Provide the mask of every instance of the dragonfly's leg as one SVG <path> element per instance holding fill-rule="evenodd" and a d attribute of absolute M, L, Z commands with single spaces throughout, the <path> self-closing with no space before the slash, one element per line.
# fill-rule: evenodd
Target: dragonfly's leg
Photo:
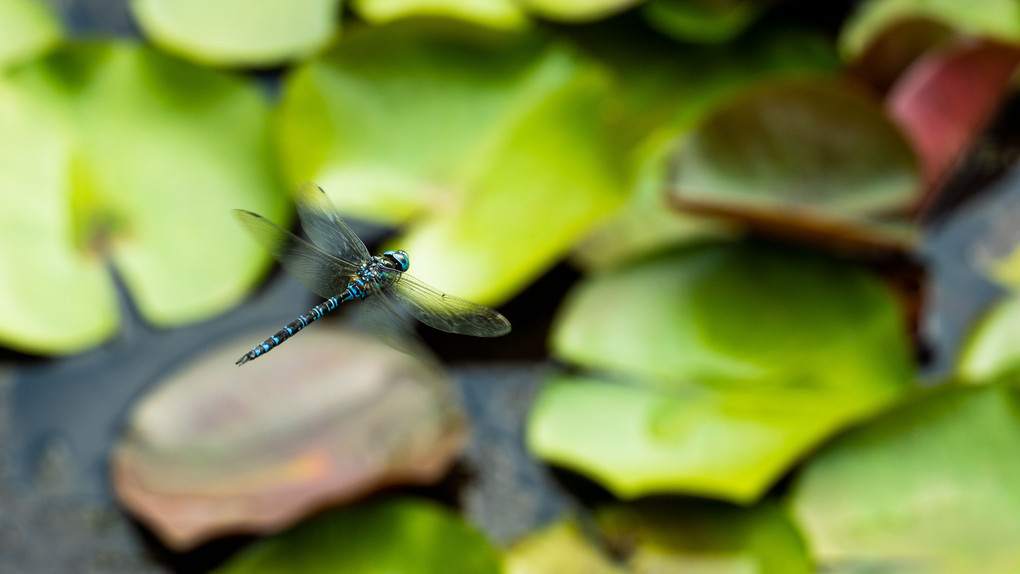
<path fill-rule="evenodd" d="M 339 304 L 351 299 L 354 295 L 347 289 L 343 294 L 329 298 L 288 324 L 237 360 L 236 364 L 241 365 L 266 353 L 286 340 L 305 327 L 336 308 Z"/>

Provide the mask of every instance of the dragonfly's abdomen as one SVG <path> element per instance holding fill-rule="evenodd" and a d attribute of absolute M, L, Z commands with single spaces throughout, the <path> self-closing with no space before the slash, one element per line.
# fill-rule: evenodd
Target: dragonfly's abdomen
<path fill-rule="evenodd" d="M 355 298 L 364 297 L 364 287 L 354 285 L 359 281 L 354 281 L 342 294 L 330 298 L 312 308 L 309 312 L 300 316 L 248 352 L 236 361 L 236 365 L 241 365 L 266 353 L 327 313 L 334 310 L 340 304 Z"/>

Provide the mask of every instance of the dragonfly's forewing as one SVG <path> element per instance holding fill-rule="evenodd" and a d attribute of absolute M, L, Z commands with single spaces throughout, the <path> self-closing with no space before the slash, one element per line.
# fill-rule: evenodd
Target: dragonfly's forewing
<path fill-rule="evenodd" d="M 482 337 L 492 337 L 504 335 L 510 332 L 511 326 L 507 319 L 491 308 L 445 294 L 405 273 L 387 291 L 413 316 L 420 321 L 436 329 L 447 332 Z"/>
<path fill-rule="evenodd" d="M 351 275 L 357 271 L 353 264 L 330 255 L 259 215 L 245 210 L 234 210 L 235 216 L 247 231 L 282 264 L 285 269 L 300 280 L 312 291 L 324 297 L 336 295 L 345 289 Z"/>
<path fill-rule="evenodd" d="M 342 221 L 327 194 L 319 186 L 306 181 L 299 186 L 297 196 L 297 210 L 303 229 L 315 245 L 326 252 L 355 265 L 360 265 L 369 259 L 370 255 L 365 245 L 357 235 Z"/>

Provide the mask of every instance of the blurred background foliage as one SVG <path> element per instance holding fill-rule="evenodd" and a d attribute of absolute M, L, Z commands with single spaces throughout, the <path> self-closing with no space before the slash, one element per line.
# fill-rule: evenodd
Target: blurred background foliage
<path fill-rule="evenodd" d="M 231 0 L 0 0 L 0 572 L 688 573 L 1015 572 L 1020 570 L 1020 411 L 1015 386 L 1020 370 L 1020 249 L 1014 71 L 1020 60 L 1020 1 L 875 0 L 816 3 L 793 0 L 382 0 L 258 2 Z M 502 340 L 467 340 L 421 330 L 436 358 L 406 355 L 371 338 L 347 309 L 242 370 L 232 359 L 316 301 L 237 228 L 228 210 L 241 207 L 293 227 L 292 191 L 303 180 L 316 181 L 374 249 L 407 249 L 414 274 L 447 292 L 502 308 L 515 330 Z"/>

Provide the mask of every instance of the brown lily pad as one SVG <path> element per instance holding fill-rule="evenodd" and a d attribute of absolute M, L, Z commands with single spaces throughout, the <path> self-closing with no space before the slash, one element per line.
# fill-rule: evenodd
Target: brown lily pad
<path fill-rule="evenodd" d="M 438 481 L 464 444 L 466 424 L 446 382 L 424 363 L 365 335 L 319 328 L 308 332 L 244 369 L 234 366 L 234 355 L 265 335 L 259 331 L 223 347 L 172 377 L 139 403 L 113 456 L 112 477 L 117 497 L 170 547 L 181 550 L 226 533 L 273 533 L 325 506 L 358 498 L 383 486 L 407 483 L 421 484 Z"/>

